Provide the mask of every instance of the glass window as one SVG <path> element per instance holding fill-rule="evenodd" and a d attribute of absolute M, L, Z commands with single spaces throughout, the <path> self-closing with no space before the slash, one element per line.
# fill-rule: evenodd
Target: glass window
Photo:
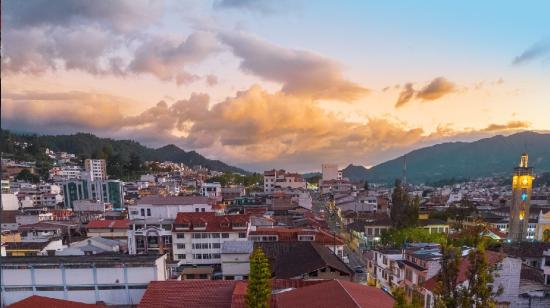
<path fill-rule="evenodd" d="M 246 233 L 239 233 L 239 238 L 246 238 Z"/>
<path fill-rule="evenodd" d="M 222 233 L 222 238 L 229 238 L 229 234 L 227 233 Z"/>

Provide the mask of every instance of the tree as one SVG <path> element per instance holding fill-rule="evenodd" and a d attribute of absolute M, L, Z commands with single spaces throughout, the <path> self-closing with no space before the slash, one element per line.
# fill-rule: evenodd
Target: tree
<path fill-rule="evenodd" d="M 364 190 L 368 192 L 369 190 L 369 184 L 366 178 L 364 181 L 363 187 L 364 185 Z"/>
<path fill-rule="evenodd" d="M 421 300 L 421 299 L 417 294 L 413 295 L 413 297 L 410 303 L 407 300 L 405 293 L 405 288 L 403 287 L 399 287 L 401 288 L 394 288 L 392 291 L 392 295 L 395 299 L 394 308 L 419 308 L 423 307 Z"/>
<path fill-rule="evenodd" d="M 408 194 L 402 186 L 400 180 L 396 180 L 394 189 L 392 195 L 392 204 L 390 212 L 390 215 L 393 227 L 400 229 L 401 228 L 411 227 L 416 225 L 418 218 L 418 214 L 420 199 L 417 197 L 411 200 L 410 196 Z"/>
<path fill-rule="evenodd" d="M 246 299 L 247 307 L 254 308 L 265 308 L 269 307 L 271 291 L 270 281 L 271 273 L 269 267 L 269 262 L 262 249 L 258 247 L 253 252 L 250 258 L 250 271 L 247 292 L 245 297 Z"/>
<path fill-rule="evenodd" d="M 434 292 L 436 296 L 435 305 L 438 308 L 452 308 L 457 307 L 460 297 L 460 292 L 458 288 L 458 275 L 461 256 L 460 249 L 450 245 L 442 245 L 441 251 L 442 255 L 440 263 L 441 265 L 441 269 L 438 275 L 438 284 Z"/>
<path fill-rule="evenodd" d="M 380 243 L 387 246 L 396 247 L 402 247 L 406 243 L 421 243 L 419 242 L 428 243 L 436 243 L 445 244 L 447 241 L 447 235 L 443 233 L 430 233 L 427 229 L 408 227 L 410 228 L 395 229 L 395 228 L 382 232 L 381 239 Z"/>
<path fill-rule="evenodd" d="M 461 299 L 461 303 L 462 307 L 495 307 L 496 303 L 494 296 L 502 293 L 502 289 L 500 286 L 496 293 L 493 293 L 492 283 L 494 282 L 494 274 L 496 267 L 490 264 L 487 259 L 484 244 L 480 243 L 477 247 L 473 249 L 469 252 L 468 259 L 470 264 L 467 275 L 468 279 L 468 287 L 464 288 L 463 295 Z"/>
<path fill-rule="evenodd" d="M 20 180 L 33 183 L 38 183 L 40 180 L 39 176 L 34 174 L 30 172 L 30 170 L 25 168 L 20 171 L 15 178 L 16 180 Z"/>

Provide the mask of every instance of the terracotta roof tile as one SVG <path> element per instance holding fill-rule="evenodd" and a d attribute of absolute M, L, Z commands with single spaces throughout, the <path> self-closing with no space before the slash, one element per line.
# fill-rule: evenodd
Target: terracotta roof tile
<path fill-rule="evenodd" d="M 122 220 L 95 220 L 91 221 L 87 224 L 87 228 L 90 229 L 111 229 L 109 228 L 118 229 L 128 229 L 129 224 L 129 220 L 125 219 L 120 219 Z"/>
<path fill-rule="evenodd" d="M 154 281 L 150 282 L 140 303 L 137 308 L 157 308 L 161 307 L 165 308 L 188 307 L 186 308 L 210 307 L 214 308 L 223 307 L 231 307 L 232 297 L 237 281 L 217 280 L 171 280 L 169 281 Z"/>
<path fill-rule="evenodd" d="M 11 304 L 5 308 L 46 308 L 44 307 L 53 308 L 105 308 L 108 306 L 97 304 L 87 304 L 79 302 L 58 299 L 41 296 L 33 295 L 18 302 Z"/>

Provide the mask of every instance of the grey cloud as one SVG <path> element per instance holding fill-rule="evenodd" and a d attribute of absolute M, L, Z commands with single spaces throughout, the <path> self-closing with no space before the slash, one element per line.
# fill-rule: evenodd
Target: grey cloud
<path fill-rule="evenodd" d="M 408 102 L 413 98 L 415 92 L 413 88 L 412 83 L 408 83 L 404 85 L 403 89 L 400 93 L 397 101 L 394 108 L 398 108 L 402 106 Z"/>
<path fill-rule="evenodd" d="M 438 99 L 447 94 L 454 92 L 456 87 L 454 84 L 443 77 L 438 77 L 433 80 L 427 85 L 419 91 L 417 92 L 416 97 L 425 100 L 434 100 Z"/>
<path fill-rule="evenodd" d="M 538 59 L 542 59 L 547 56 L 550 57 L 550 38 L 542 40 L 534 44 L 527 49 L 520 55 L 514 58 L 512 62 L 515 65 L 519 65 L 526 64 L 533 61 Z"/>
<path fill-rule="evenodd" d="M 277 13 L 290 10 L 295 8 L 299 1 L 297 0 L 279 0 L 275 1 L 271 0 L 218 0 L 214 2 L 214 8 L 219 9 L 235 9 L 251 11 L 258 12 L 264 14 L 270 14 Z"/>
<path fill-rule="evenodd" d="M 95 0 L 91 1 L 79 0 L 27 0 L 21 1 L 16 0 L 2 2 L 3 8 L 4 20 L 10 27 L 19 28 L 49 26 L 59 26 L 80 25 L 84 23 L 92 23 L 103 26 L 106 26 L 115 30 L 125 32 L 142 28 L 144 24 L 153 22 L 161 15 L 164 5 L 163 1 L 135 0 Z"/>
<path fill-rule="evenodd" d="M 331 99 L 347 101 L 352 101 L 366 94 L 368 89 L 344 78 L 341 65 L 333 60 L 312 52 L 301 50 L 287 49 L 242 33 L 232 33 L 224 32 L 219 34 L 222 42 L 230 46 L 235 56 L 243 59 L 240 66 L 243 71 L 251 73 L 266 80 L 283 83 L 282 91 L 289 94 L 307 96 L 316 99 Z"/>
<path fill-rule="evenodd" d="M 218 82 L 218 77 L 212 74 L 210 74 L 206 76 L 206 81 L 207 85 L 211 86 L 215 86 Z"/>

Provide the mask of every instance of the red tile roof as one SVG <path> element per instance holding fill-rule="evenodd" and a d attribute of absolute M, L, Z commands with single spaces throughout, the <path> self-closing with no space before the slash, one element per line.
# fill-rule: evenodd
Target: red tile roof
<path fill-rule="evenodd" d="M 219 215 L 213 212 L 193 212 L 189 213 L 180 212 L 177 215 L 174 225 L 175 231 L 180 231 L 176 229 L 184 224 L 190 224 L 189 230 L 183 230 L 181 231 L 208 232 L 220 232 L 237 230 L 239 229 L 233 229 L 233 225 L 238 224 L 236 223 L 247 225 L 249 221 L 250 216 L 246 214 L 228 215 Z M 205 226 L 205 229 L 196 229 L 200 226 Z"/>
<path fill-rule="evenodd" d="M 97 304 L 87 304 L 79 302 L 57 299 L 48 297 L 33 295 L 18 302 L 12 304 L 6 307 L 7 308 L 63 308 L 105 308 L 108 306 Z"/>
<path fill-rule="evenodd" d="M 154 281 L 150 282 L 140 303 L 137 308 L 157 308 L 161 307 L 165 308 L 188 307 L 186 308 L 203 307 L 210 307 L 214 308 L 223 307 L 231 307 L 232 295 L 238 281 L 216 280 L 171 280 L 167 281 Z"/>
<path fill-rule="evenodd" d="M 249 235 L 278 235 L 278 242 L 285 242 L 298 241 L 298 235 L 315 235 L 315 240 L 314 242 L 325 245 L 344 245 L 344 241 L 341 238 L 321 229 L 305 229 L 301 228 L 279 227 L 259 227 L 254 231 L 250 231 Z"/>
<path fill-rule="evenodd" d="M 110 228 L 117 229 L 128 229 L 129 224 L 129 220 L 125 219 L 122 219 L 118 220 L 96 220 L 90 221 L 87 225 L 87 229 L 112 229 Z"/>
<path fill-rule="evenodd" d="M 458 283 L 462 283 L 467 280 L 468 271 L 470 264 L 468 256 L 464 256 L 461 260 L 459 267 L 459 270 L 457 280 Z M 501 253 L 490 251 L 486 251 L 487 260 L 489 264 L 494 265 L 502 261 L 507 255 Z M 438 281 L 438 277 L 437 275 L 425 281 L 423 287 L 428 290 L 433 291 L 437 285 Z"/>
<path fill-rule="evenodd" d="M 303 308 L 312 307 L 335 307 L 346 308 L 367 307 L 388 308 L 393 307 L 394 302 L 393 298 L 380 289 L 347 281 L 336 280 L 329 281 L 277 294 L 276 297 L 276 307 L 299 307 Z"/>

